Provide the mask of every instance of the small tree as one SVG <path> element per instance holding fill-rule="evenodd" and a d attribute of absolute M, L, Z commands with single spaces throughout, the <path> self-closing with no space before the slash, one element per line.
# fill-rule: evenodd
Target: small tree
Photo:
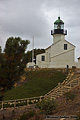
<path fill-rule="evenodd" d="M 70 101 L 69 100 L 73 101 L 75 98 L 75 94 L 72 92 L 66 92 L 65 94 L 64 92 L 65 99 L 66 97 L 66 102 Z"/>
<path fill-rule="evenodd" d="M 35 111 L 29 111 L 28 113 L 24 113 L 18 120 L 27 120 L 32 117 L 36 114 Z"/>
<path fill-rule="evenodd" d="M 80 112 L 77 116 L 76 120 L 80 120 Z"/>
<path fill-rule="evenodd" d="M 0 54 L 1 52 L 2 50 L 0 45 L 0 47 Z"/>
<path fill-rule="evenodd" d="M 33 50 L 29 51 L 26 53 L 25 54 L 25 59 L 27 62 L 27 63 L 32 61 L 32 51 Z M 34 60 L 35 58 L 34 62 L 36 63 L 36 55 L 46 52 L 45 51 L 44 49 L 34 49 Z"/>
<path fill-rule="evenodd" d="M 44 98 L 41 102 L 38 102 L 37 106 L 41 111 L 43 113 L 47 115 L 52 113 L 52 111 L 56 109 L 56 105 L 53 98 L 52 100 L 49 99 L 45 100 Z"/>
<path fill-rule="evenodd" d="M 15 82 L 19 80 L 21 75 L 23 74 L 25 65 L 24 63 L 24 59 L 25 51 L 29 42 L 28 40 L 23 40 L 19 37 L 15 38 L 11 37 L 7 39 L 4 51 L 4 53 L 2 53 L 2 59 L 0 61 L 1 65 L 0 63 L 0 86 L 1 86 L 5 89 L 11 89 Z"/>

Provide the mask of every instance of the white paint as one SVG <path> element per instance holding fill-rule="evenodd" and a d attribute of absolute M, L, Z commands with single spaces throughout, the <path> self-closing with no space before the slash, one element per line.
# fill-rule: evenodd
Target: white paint
<path fill-rule="evenodd" d="M 61 34 L 54 34 L 53 37 L 53 43 L 55 43 L 60 40 L 64 40 L 65 39 L 65 35 Z"/>
<path fill-rule="evenodd" d="M 46 49 L 45 48 L 45 53 L 37 55 L 36 58 L 36 65 L 41 68 L 66 68 L 66 67 L 68 64 L 70 69 L 72 66 L 76 66 L 76 67 L 80 68 L 80 59 L 78 59 L 78 62 L 75 62 L 75 46 L 66 40 L 65 39 L 65 34 L 56 34 L 52 33 L 53 35 L 53 44 Z M 64 47 L 65 43 L 67 45 L 67 49 L 65 51 Z M 45 61 L 42 61 L 42 56 L 45 56 Z"/>
<path fill-rule="evenodd" d="M 65 37 L 64 38 L 62 34 L 62 37 L 61 35 L 57 37 L 55 37 L 55 41 L 54 44 L 53 44 L 46 49 L 45 52 L 45 53 L 37 55 L 36 58 L 36 65 L 37 65 L 41 68 L 54 68 L 52 67 L 57 68 L 65 68 L 68 64 L 70 68 L 73 66 L 77 66 L 75 67 L 80 68 L 80 59 L 78 59 L 78 62 L 75 62 L 75 46 L 69 42 L 64 39 Z M 67 44 L 67 50 L 64 50 L 64 44 Z M 45 56 L 45 61 L 42 61 L 41 58 L 43 56 Z M 60 40 L 58 39 L 60 36 Z"/>
<path fill-rule="evenodd" d="M 26 68 L 34 68 L 35 67 L 35 63 L 33 62 L 29 62 L 28 64 L 27 62 Z"/>
<path fill-rule="evenodd" d="M 63 38 L 65 38 L 64 35 L 58 35 L 58 38 L 56 33 L 55 41 L 54 44 L 53 44 L 46 49 L 45 52 L 45 53 L 37 55 L 36 58 L 36 63 L 39 67 L 44 68 L 54 68 L 52 67 L 57 68 L 65 68 L 68 64 L 69 66 L 70 67 L 75 66 L 75 55 L 74 54 L 75 50 L 75 46 L 70 43 Z M 45 61 L 41 61 L 41 56 L 45 55 L 43 56 L 45 56 Z M 67 50 L 64 50 L 64 44 L 67 44 Z"/>

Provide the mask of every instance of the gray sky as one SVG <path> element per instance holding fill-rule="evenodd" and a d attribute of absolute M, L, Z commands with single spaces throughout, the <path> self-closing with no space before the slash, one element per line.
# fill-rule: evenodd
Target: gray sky
<path fill-rule="evenodd" d="M 26 39 L 30 40 L 30 45 L 28 45 L 28 50 L 31 50 L 32 46 L 32 39 L 34 34 L 35 42 L 35 48 L 44 48 L 44 49 L 51 45 L 53 42 L 53 38 L 51 35 L 51 29 L 54 29 L 54 22 L 57 18 L 59 15 L 59 9 L 60 11 L 60 16 L 63 21 L 64 21 L 65 25 L 65 29 L 67 29 L 68 33 L 67 37 L 66 35 L 66 40 L 67 40 L 76 46 L 76 50 L 75 51 L 76 55 L 75 58 L 80 57 L 80 0 L 0 0 L 0 45 L 4 48 L 7 38 L 12 36 L 16 37 L 18 36 L 22 38 L 22 39 Z"/>

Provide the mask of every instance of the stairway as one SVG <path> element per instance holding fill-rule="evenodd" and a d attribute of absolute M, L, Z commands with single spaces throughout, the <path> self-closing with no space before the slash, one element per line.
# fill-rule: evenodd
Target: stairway
<path fill-rule="evenodd" d="M 51 100 L 52 98 L 55 99 L 59 97 L 64 94 L 64 93 L 69 91 L 75 87 L 79 85 L 80 85 L 80 71 L 79 70 L 75 70 L 77 71 L 71 72 L 71 70 L 66 78 L 62 83 L 58 83 L 58 85 L 44 96 L 46 100 L 47 99 L 50 98 Z"/>

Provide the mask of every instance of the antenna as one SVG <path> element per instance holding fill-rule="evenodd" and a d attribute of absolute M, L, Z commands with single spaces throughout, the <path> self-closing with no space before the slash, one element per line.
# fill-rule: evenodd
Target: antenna
<path fill-rule="evenodd" d="M 59 10 L 59 18 L 60 16 L 60 8 Z"/>
<path fill-rule="evenodd" d="M 33 35 L 32 46 L 32 62 L 34 62 L 34 37 Z"/>

